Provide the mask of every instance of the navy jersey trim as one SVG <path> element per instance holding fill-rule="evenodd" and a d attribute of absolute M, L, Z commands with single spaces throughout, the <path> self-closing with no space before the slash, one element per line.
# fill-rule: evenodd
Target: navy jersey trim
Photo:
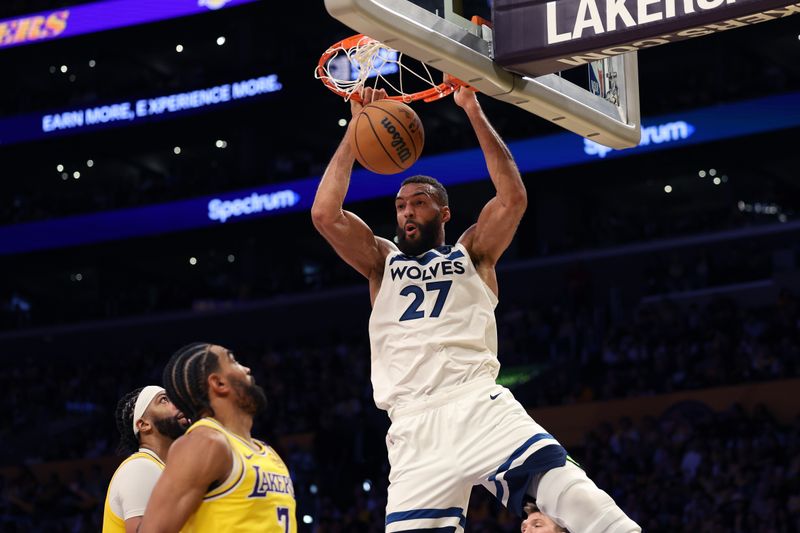
<path fill-rule="evenodd" d="M 429 263 L 434 259 L 443 257 L 448 260 L 453 260 L 464 257 L 464 253 L 459 250 L 456 250 L 451 253 L 449 253 L 452 248 L 451 246 L 443 246 L 445 247 L 440 247 L 435 250 L 431 250 L 420 256 L 410 256 L 403 254 L 396 255 L 390 259 L 389 266 L 398 261 L 404 261 L 415 262 L 421 265 L 425 265 Z"/>
<path fill-rule="evenodd" d="M 449 518 L 454 517 L 459 518 L 459 523 L 462 528 L 465 527 L 466 519 L 462 509 L 457 507 L 453 507 L 445 509 L 417 509 L 390 513 L 386 518 L 386 525 L 396 522 L 419 519 Z"/>

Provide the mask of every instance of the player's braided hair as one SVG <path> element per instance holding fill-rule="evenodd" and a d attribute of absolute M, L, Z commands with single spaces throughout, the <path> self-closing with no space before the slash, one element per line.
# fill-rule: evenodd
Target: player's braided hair
<path fill-rule="evenodd" d="M 128 455 L 138 450 L 139 446 L 139 440 L 133 431 L 133 416 L 136 402 L 140 393 L 144 387 L 129 392 L 120 399 L 117 404 L 115 414 L 117 428 L 120 435 L 120 441 L 116 452 L 121 455 Z"/>
<path fill-rule="evenodd" d="M 443 184 L 433 177 L 421 175 L 417 175 L 406 178 L 402 183 L 401 187 L 410 183 L 418 183 L 431 185 L 436 191 L 435 199 L 442 207 L 449 206 L 448 194 Z"/>
<path fill-rule="evenodd" d="M 169 398 L 175 405 L 192 423 L 205 415 L 214 415 L 209 399 L 207 379 L 210 374 L 219 369 L 219 363 L 216 355 L 210 349 L 213 344 L 197 342 L 187 345 L 181 348 L 174 353 L 165 367 L 163 374 L 163 384 Z"/>

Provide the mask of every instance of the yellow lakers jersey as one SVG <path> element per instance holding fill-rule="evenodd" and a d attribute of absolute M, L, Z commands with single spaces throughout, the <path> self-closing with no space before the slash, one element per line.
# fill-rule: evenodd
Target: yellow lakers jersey
<path fill-rule="evenodd" d="M 204 418 L 192 424 L 187 433 L 199 427 L 207 427 L 221 432 L 227 439 L 234 453 L 233 467 L 229 478 L 206 494 L 200 507 L 189 519 L 181 531 L 185 533 L 216 533 L 225 532 L 248 533 L 296 533 L 297 527 L 295 518 L 296 506 L 294 490 L 288 469 L 285 464 L 274 450 L 260 441 L 254 440 L 256 447 L 252 446 L 242 438 L 227 430 L 214 418 Z"/>
<path fill-rule="evenodd" d="M 118 502 L 112 502 L 115 498 L 119 497 L 120 489 L 124 489 L 127 487 L 117 487 L 115 481 L 119 481 L 117 476 L 124 467 L 135 460 L 146 460 L 151 462 L 157 466 L 160 470 L 164 470 L 165 465 L 156 454 L 148 450 L 139 450 L 128 457 L 118 466 L 110 482 L 104 503 L 104 507 L 102 533 L 125 533 L 125 522 L 124 517 L 119 514 L 119 507 Z M 135 487 L 134 490 L 142 490 L 144 487 Z M 148 488 L 152 491 L 152 486 Z"/>

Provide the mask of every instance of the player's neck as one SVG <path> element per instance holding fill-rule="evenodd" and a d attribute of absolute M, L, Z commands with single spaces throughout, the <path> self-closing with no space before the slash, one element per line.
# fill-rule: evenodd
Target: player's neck
<path fill-rule="evenodd" d="M 160 435 L 149 435 L 141 439 L 140 448 L 144 448 L 154 453 L 162 462 L 166 461 L 168 451 L 173 441 L 173 439 Z"/>
<path fill-rule="evenodd" d="M 228 430 L 243 439 L 253 444 L 251 434 L 253 422 L 253 416 L 232 405 L 225 403 L 226 404 L 214 407 L 214 418 Z"/>

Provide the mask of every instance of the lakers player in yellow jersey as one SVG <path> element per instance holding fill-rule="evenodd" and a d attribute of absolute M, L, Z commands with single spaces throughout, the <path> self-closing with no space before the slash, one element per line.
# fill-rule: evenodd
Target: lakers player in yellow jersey
<path fill-rule="evenodd" d="M 116 411 L 116 417 L 120 440 L 119 451 L 129 455 L 116 470 L 110 482 L 104 506 L 102 533 L 134 533 L 141 521 L 147 502 L 156 483 L 164 468 L 164 459 L 170 446 L 176 438 L 183 434 L 188 424 L 185 418 L 170 401 L 162 387 L 152 385 L 131 391 L 119 400 Z"/>
<path fill-rule="evenodd" d="M 230 351 L 220 346 L 203 343 L 194 343 L 178 350 L 171 358 L 164 369 L 164 385 L 173 402 L 194 422 L 185 435 L 176 441 L 170 450 L 165 470 L 154 490 L 143 519 L 140 533 L 224 533 L 296 533 L 294 489 L 288 469 L 277 453 L 269 446 L 250 436 L 254 416 L 266 407 L 264 391 L 256 385 L 249 369 L 238 363 Z"/>

